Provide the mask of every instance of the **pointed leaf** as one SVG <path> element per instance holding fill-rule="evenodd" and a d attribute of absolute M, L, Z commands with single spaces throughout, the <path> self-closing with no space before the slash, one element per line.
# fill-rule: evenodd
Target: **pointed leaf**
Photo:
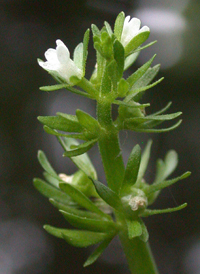
<path fill-rule="evenodd" d="M 48 91 L 46 92 L 52 91 L 59 90 L 67 87 L 69 85 L 65 84 L 56 84 L 58 85 L 44 86 L 40 87 L 39 89 L 43 91 Z"/>
<path fill-rule="evenodd" d="M 139 51 L 137 52 L 135 52 L 131 54 L 125 58 L 124 69 L 124 71 L 128 69 L 137 59 L 140 53 Z"/>
<path fill-rule="evenodd" d="M 124 24 L 125 16 L 124 12 L 122 12 L 117 16 L 114 26 L 114 33 L 116 37 L 120 42 L 121 38 L 121 37 L 123 29 Z"/>
<path fill-rule="evenodd" d="M 99 126 L 100 128 L 98 121 L 90 115 L 87 113 L 78 109 L 77 108 L 76 113 L 77 117 L 79 122 L 81 126 L 87 130 L 87 131 L 92 133 L 93 135 L 97 134 L 98 130 L 99 132 Z"/>
<path fill-rule="evenodd" d="M 39 162 L 45 171 L 54 177 L 58 177 L 56 172 L 55 171 L 52 167 L 47 158 L 44 152 L 40 150 L 38 152 L 38 158 Z"/>
<path fill-rule="evenodd" d="M 91 27 L 93 35 L 94 36 L 100 37 L 100 32 L 98 28 L 95 24 L 92 24 Z"/>
<path fill-rule="evenodd" d="M 118 195 L 109 188 L 105 186 L 105 185 L 98 181 L 91 178 L 92 181 L 95 187 L 97 192 L 102 199 L 109 205 L 119 211 L 123 211 L 123 207 L 120 199 Z"/>
<path fill-rule="evenodd" d="M 51 204 L 57 208 L 66 212 L 72 214 L 76 215 L 80 217 L 85 217 L 91 219 L 98 219 L 98 220 L 103 217 L 95 213 L 89 211 L 83 210 L 78 209 L 64 204 L 56 201 L 56 200 L 50 198 L 49 200 Z M 112 221 L 111 217 L 110 218 Z"/>
<path fill-rule="evenodd" d="M 169 109 L 170 105 L 171 107 L 172 102 L 169 102 L 164 108 L 150 115 L 153 116 L 159 115 L 163 113 L 168 109 Z"/>
<path fill-rule="evenodd" d="M 116 104 L 122 106 L 120 105 L 125 106 L 132 108 L 140 108 L 142 109 L 146 107 L 149 107 L 150 105 L 149 103 L 145 104 L 140 104 L 133 101 L 131 101 L 128 103 L 127 103 L 123 101 L 118 100 L 114 100 L 113 104 Z"/>
<path fill-rule="evenodd" d="M 62 190 L 68 195 L 81 206 L 89 210 L 90 211 L 97 213 L 97 214 L 106 218 L 108 218 L 108 215 L 101 211 L 90 199 L 77 189 L 71 185 L 67 183 L 60 183 L 59 185 L 61 189 Z"/>
<path fill-rule="evenodd" d="M 118 80 L 123 76 L 124 66 L 124 58 L 125 60 L 124 53 L 124 48 L 121 43 L 117 40 L 116 39 L 113 45 L 114 59 L 116 60 L 118 68 Z"/>
<path fill-rule="evenodd" d="M 85 247 L 96 244 L 97 243 L 104 240 L 107 236 L 107 234 L 105 233 L 99 233 L 88 231 L 75 230 L 65 229 L 56 228 L 52 226 L 48 225 L 45 225 L 44 228 L 47 232 L 59 238 L 63 238 L 65 240 L 71 245 L 78 247 Z"/>
<path fill-rule="evenodd" d="M 76 47 L 74 51 L 73 58 L 73 60 L 76 66 L 82 71 L 83 71 L 83 43 L 79 43 Z"/>
<path fill-rule="evenodd" d="M 142 66 L 135 72 L 130 76 L 127 79 L 127 81 L 129 84 L 131 88 L 145 73 L 148 69 L 152 63 L 156 55 L 154 55 L 151 59 Z"/>
<path fill-rule="evenodd" d="M 35 178 L 33 182 L 35 187 L 40 193 L 46 197 L 51 198 L 64 204 L 71 205 L 69 204 L 74 204 L 69 196 L 67 195 L 63 192 L 50 185 L 44 181 L 38 178 Z"/>
<path fill-rule="evenodd" d="M 113 238 L 114 237 L 112 234 L 112 236 L 105 239 L 95 250 L 88 258 L 84 264 L 83 266 L 86 267 L 94 263 L 99 257 L 107 247 Z"/>
<path fill-rule="evenodd" d="M 83 44 L 83 57 L 82 64 L 83 76 L 85 75 L 85 71 L 87 58 L 88 54 L 88 49 L 89 39 L 90 31 L 88 28 L 84 35 Z"/>
<path fill-rule="evenodd" d="M 113 35 L 113 32 L 111 27 L 109 23 L 105 21 L 104 23 L 107 31 L 110 37 Z"/>
<path fill-rule="evenodd" d="M 141 149 L 139 145 L 136 145 L 133 149 L 131 153 L 130 154 L 127 164 L 125 172 L 124 179 L 122 185 L 122 193 L 125 192 L 126 192 L 126 188 L 128 188 L 132 186 L 136 183 L 138 175 L 139 167 L 140 167 L 141 155 Z"/>
<path fill-rule="evenodd" d="M 57 177 L 56 179 L 56 177 L 51 175 L 47 172 L 44 172 L 43 175 L 47 182 L 48 182 L 55 187 L 59 188 L 59 181 Z"/>
<path fill-rule="evenodd" d="M 181 210 L 187 206 L 187 203 L 185 203 L 181 205 L 173 208 L 161 209 L 157 209 L 153 210 L 145 209 L 145 210 L 141 215 L 141 217 L 147 217 L 152 215 L 159 214 L 169 213 Z"/>
<path fill-rule="evenodd" d="M 134 49 L 135 50 L 143 43 L 147 40 L 150 34 L 150 32 L 148 31 L 144 31 L 146 32 L 142 32 L 135 36 L 125 47 L 125 56 L 127 56 L 132 53 L 133 53 Z"/>
<path fill-rule="evenodd" d="M 146 86 L 154 79 L 158 72 L 160 68 L 160 65 L 158 64 L 153 67 L 148 69 L 142 77 L 137 80 L 133 86 L 132 89 L 136 89 Z"/>
<path fill-rule="evenodd" d="M 67 132 L 82 132 L 83 130 L 76 117 L 72 115 L 68 115 L 68 118 L 60 115 L 58 116 L 39 116 L 38 119 L 41 123 L 53 129 L 61 130 Z"/>
<path fill-rule="evenodd" d="M 182 175 L 173 179 L 164 181 L 157 183 L 155 183 L 149 186 L 148 193 L 149 196 L 152 193 L 167 187 L 175 183 L 188 177 L 189 175 L 190 177 L 191 172 L 187 171 L 189 172 L 186 172 Z"/>
<path fill-rule="evenodd" d="M 145 148 L 143 153 L 142 154 L 141 161 L 138 174 L 138 178 L 137 181 L 141 181 L 142 177 L 143 178 L 146 171 L 150 156 L 150 153 L 152 144 L 152 140 L 149 140 Z"/>
<path fill-rule="evenodd" d="M 102 220 L 103 219 L 96 220 L 98 219 L 92 219 L 84 217 L 81 217 L 74 214 L 71 214 L 62 210 L 60 210 L 60 211 L 68 222 L 73 226 L 80 229 L 85 229 L 91 231 L 101 232 L 114 231 L 118 228 L 117 227 L 114 222 Z"/>
<path fill-rule="evenodd" d="M 71 157 L 71 159 L 79 169 L 81 169 L 88 177 L 92 177 L 93 179 L 97 179 L 97 174 L 95 169 L 90 159 L 87 154 L 87 153 L 74 157 Z M 67 151 L 69 150 L 71 145 L 79 145 L 79 144 L 76 140 L 69 138 L 71 139 L 65 138 L 61 139 L 59 136 L 58 139 L 64 150 Z"/>
<path fill-rule="evenodd" d="M 144 241 L 142 242 L 147 242 L 149 238 L 149 234 L 147 229 L 143 221 L 140 219 L 140 224 L 142 229 L 142 233 L 139 238 L 140 238 L 140 240 Z"/>
<path fill-rule="evenodd" d="M 45 125 L 44 126 L 43 128 L 46 133 L 56 136 L 64 137 L 68 138 L 72 138 L 84 140 L 87 140 L 85 136 L 86 135 L 80 134 L 66 134 L 60 133 L 57 131 Z"/>
<path fill-rule="evenodd" d="M 77 156 L 83 154 L 89 150 L 89 149 L 93 147 L 93 146 L 97 141 L 99 139 L 96 139 L 89 141 L 81 144 L 70 150 L 65 152 L 63 155 L 63 156 L 72 157 Z"/>
<path fill-rule="evenodd" d="M 125 97 L 129 89 L 129 85 L 125 79 L 121 78 L 119 82 L 118 81 L 117 91 L 118 97 L 122 97 L 123 99 L 124 95 Z M 120 100 L 119 102 L 121 102 Z"/>
<path fill-rule="evenodd" d="M 155 133 L 159 133 L 166 132 L 173 130 L 179 126 L 182 122 L 182 120 L 179 120 L 177 123 L 170 127 L 161 129 L 154 129 L 148 128 L 150 129 L 145 128 L 141 128 L 130 125 L 126 126 L 128 125 L 124 125 L 124 128 L 122 129 L 127 129 L 137 132 Z"/>
<path fill-rule="evenodd" d="M 128 235 L 129 239 L 133 239 L 132 238 L 140 236 L 142 233 L 142 228 L 140 222 L 136 220 L 132 220 L 126 219 L 127 226 L 128 230 Z"/>

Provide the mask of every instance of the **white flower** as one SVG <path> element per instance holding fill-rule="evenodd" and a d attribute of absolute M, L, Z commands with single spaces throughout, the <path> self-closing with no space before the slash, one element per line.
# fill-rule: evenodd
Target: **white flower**
<path fill-rule="evenodd" d="M 45 52 L 46 62 L 44 62 L 41 60 L 38 61 L 39 65 L 44 69 L 50 72 L 51 74 L 59 77 L 66 81 L 67 83 L 72 84 L 74 84 L 70 82 L 70 78 L 71 76 L 75 76 L 81 79 L 82 77 L 82 70 L 77 67 L 72 59 L 70 59 L 70 54 L 68 49 L 64 43 L 60 40 L 56 40 L 57 47 L 54 49 L 50 48 Z"/>
<path fill-rule="evenodd" d="M 123 29 L 122 31 L 121 42 L 124 47 L 136 36 L 141 33 L 144 32 L 150 31 L 149 27 L 145 26 L 140 29 L 141 21 L 137 18 L 132 18 L 130 21 L 130 16 L 127 16 L 125 19 Z"/>

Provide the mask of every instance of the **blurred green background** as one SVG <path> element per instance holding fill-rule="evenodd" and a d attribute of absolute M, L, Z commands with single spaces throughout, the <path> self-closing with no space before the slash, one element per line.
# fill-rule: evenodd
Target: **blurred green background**
<path fill-rule="evenodd" d="M 42 228 L 43 224 L 50 224 L 60 227 L 69 227 L 60 213 L 49 204 L 48 200 L 39 194 L 32 185 L 32 178 L 41 176 L 42 170 L 37 161 L 37 149 L 44 150 L 52 164 L 58 172 L 73 173 L 76 167 L 68 160 L 62 158 L 62 151 L 55 138 L 44 133 L 42 126 L 37 120 L 38 115 L 55 115 L 57 111 L 75 114 L 76 107 L 95 115 L 95 103 L 64 91 L 49 93 L 40 91 L 38 87 L 55 83 L 48 74 L 39 67 L 36 58 L 44 59 L 43 54 L 50 47 L 55 48 L 55 40 L 60 39 L 65 43 L 71 52 L 82 39 L 84 32 L 93 23 L 101 27 L 105 19 L 113 25 L 116 15 L 123 10 L 128 15 L 140 18 L 143 25 L 149 26 L 151 30 L 149 41 L 158 40 L 157 44 L 143 51 L 129 73 L 148 60 L 153 54 L 158 53 L 154 64 L 161 63 L 160 75 L 166 78 L 159 86 L 147 92 L 143 102 L 150 102 L 151 106 L 147 111 L 153 112 L 165 106 L 170 101 L 174 102 L 169 112 L 183 111 L 183 122 L 179 128 L 169 133 L 157 135 L 153 134 L 149 135 L 124 132 L 121 137 L 125 161 L 134 144 L 139 143 L 142 148 L 149 138 L 153 139 L 152 157 L 146 179 L 151 183 L 155 173 L 155 160 L 159 157 L 163 158 L 168 149 L 175 149 L 179 155 L 179 166 L 173 176 L 178 176 L 188 170 L 192 171 L 192 176 L 163 191 L 155 205 L 156 208 L 164 208 L 187 202 L 189 207 L 180 212 L 147 218 L 145 220 L 150 233 L 150 242 L 161 274 L 200 274 L 200 232 L 199 201 L 200 179 L 199 173 L 200 157 L 200 114 L 199 77 L 200 53 L 199 49 L 200 39 L 200 2 L 196 0 L 165 0 L 161 1 L 151 0 L 147 1 L 137 0 L 56 0 L 2 0 L 0 4 L 0 30 L 1 42 L 0 46 L 1 74 L 0 110 L 1 114 L 0 125 L 0 177 L 1 181 L 0 196 L 0 274 L 66 274 L 94 274 L 107 273 L 124 274 L 129 273 L 119 243 L 115 239 L 98 262 L 83 270 L 82 265 L 92 249 L 79 249 L 71 247 L 63 241 L 47 234 Z M 97 148 L 92 148 L 90 155 L 99 174 L 99 179 L 105 182 L 100 159 L 97 155 Z M 91 74 L 95 61 L 95 53 L 90 42 L 89 60 L 87 64 L 87 76 Z"/>

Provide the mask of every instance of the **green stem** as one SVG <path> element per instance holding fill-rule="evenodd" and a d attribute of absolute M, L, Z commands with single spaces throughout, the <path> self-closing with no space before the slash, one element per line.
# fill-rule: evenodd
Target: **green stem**
<path fill-rule="evenodd" d="M 101 156 L 105 172 L 108 185 L 111 189 L 117 193 L 119 192 L 124 175 L 125 168 L 124 165 L 120 147 L 119 142 L 118 132 L 113 123 L 111 112 L 111 103 L 105 100 L 105 98 L 99 98 L 97 105 L 97 117 L 102 129 L 100 134 L 98 143 Z M 121 223 L 124 228 L 119 234 L 120 239 L 129 265 L 130 270 L 132 274 L 158 274 L 158 272 L 152 256 L 150 248 L 148 244 L 141 241 L 138 237 L 130 240 L 128 236 L 126 225 L 125 221 L 123 216 L 116 214 L 116 218 L 119 223 Z"/>
<path fill-rule="evenodd" d="M 100 152 L 102 159 L 103 164 L 108 185 L 111 189 L 117 193 L 119 193 L 124 174 L 124 165 L 121 151 L 119 143 L 118 133 L 113 124 L 111 116 L 111 103 L 99 100 L 97 104 L 97 117 L 102 129 L 99 139 L 98 143 Z"/>
<path fill-rule="evenodd" d="M 148 243 L 145 243 L 138 238 L 140 237 L 132 238 L 134 239 L 129 239 L 126 231 L 121 231 L 119 234 L 120 240 L 129 265 L 129 268 L 132 274 L 157 274 L 159 273 L 156 266 L 150 247 Z"/>

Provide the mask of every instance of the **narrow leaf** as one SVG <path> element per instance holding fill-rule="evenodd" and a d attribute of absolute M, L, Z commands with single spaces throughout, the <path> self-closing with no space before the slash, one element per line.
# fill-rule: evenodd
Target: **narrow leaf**
<path fill-rule="evenodd" d="M 79 169 L 81 169 L 88 177 L 92 177 L 93 179 L 97 179 L 97 174 L 95 169 L 87 153 L 74 157 L 71 157 L 71 159 Z M 69 138 L 71 139 L 66 138 L 60 139 L 62 138 L 58 137 L 57 136 L 58 140 L 65 151 L 67 151 L 69 150 L 71 145 L 79 145 L 79 144 L 76 140 Z"/>
<path fill-rule="evenodd" d="M 122 211 L 123 209 L 123 207 L 120 199 L 118 195 L 109 188 L 105 186 L 105 185 L 98 181 L 91 178 L 92 181 L 95 187 L 97 192 L 102 199 L 109 205 L 119 211 Z"/>
<path fill-rule="evenodd" d="M 99 233 L 88 231 L 75 230 L 65 229 L 56 228 L 52 226 L 48 225 L 45 225 L 44 228 L 47 232 L 59 238 L 63 238 L 65 240 L 71 245 L 78 247 L 86 247 L 92 245 L 93 245 L 104 240 L 107 236 L 107 234 L 105 233 Z"/>
<path fill-rule="evenodd" d="M 150 34 L 150 32 L 148 31 L 144 31 L 146 32 L 142 32 L 137 35 L 126 45 L 125 50 L 125 56 L 127 56 L 132 53 L 133 53 L 133 51 L 137 49 L 139 46 L 147 40 Z"/>
<path fill-rule="evenodd" d="M 151 116 L 159 115 L 163 113 L 167 110 L 168 110 L 172 103 L 173 102 L 169 102 L 164 108 L 152 114 Z"/>
<path fill-rule="evenodd" d="M 113 35 L 113 32 L 111 27 L 109 23 L 105 21 L 104 23 L 107 31 L 110 37 Z"/>
<path fill-rule="evenodd" d="M 130 101 L 132 102 L 127 103 L 123 101 L 118 100 L 114 100 L 113 104 L 121 105 L 133 108 L 142 108 L 142 109 L 146 107 L 149 107 L 150 105 L 149 103 L 145 104 L 141 104 L 137 103 Z"/>
<path fill-rule="evenodd" d="M 124 66 L 124 48 L 121 43 L 117 40 L 116 39 L 113 45 L 114 59 L 116 60 L 118 68 L 118 80 L 123 76 Z"/>
<path fill-rule="evenodd" d="M 97 120 L 87 113 L 78 109 L 76 111 L 76 115 L 81 126 L 87 130 L 88 131 L 93 133 L 93 134 L 97 133 L 97 132 L 99 129 L 99 124 Z"/>
<path fill-rule="evenodd" d="M 82 65 L 83 75 L 85 75 L 85 70 L 86 64 L 88 53 L 88 47 L 89 39 L 90 31 L 88 28 L 84 35 L 83 44 L 83 56 Z"/>
<path fill-rule="evenodd" d="M 114 222 L 102 220 L 103 219 L 98 220 L 96 219 L 92 219 L 85 217 L 81 217 L 77 215 L 73 214 L 71 214 L 62 210 L 60 210 L 60 211 L 68 222 L 73 226 L 80 229 L 85 229 L 91 231 L 101 232 L 114 231 L 118 228 L 117 227 Z"/>
<path fill-rule="evenodd" d="M 121 38 L 121 37 L 123 29 L 124 24 L 125 16 L 124 12 L 122 12 L 117 16 L 114 26 L 114 33 L 116 37 L 120 42 Z"/>
<path fill-rule="evenodd" d="M 95 139 L 90 141 L 89 141 L 81 144 L 75 147 L 75 148 L 65 152 L 63 155 L 63 156 L 72 157 L 77 156 L 83 154 L 89 150 L 89 149 L 93 147 L 93 146 L 97 141 L 99 139 Z"/>
<path fill-rule="evenodd" d="M 62 89 L 67 87 L 69 85 L 65 84 L 56 84 L 58 85 L 44 86 L 40 87 L 39 89 L 43 91 L 48 91 L 46 92 L 50 91 L 53 91 Z"/>
<path fill-rule="evenodd" d="M 152 144 L 152 140 L 149 140 L 145 148 L 143 153 L 142 154 L 141 161 L 138 174 L 138 178 L 137 180 L 139 183 L 143 177 L 147 168 L 148 163 L 149 161 L 151 148 Z"/>
<path fill-rule="evenodd" d="M 78 209 L 64 204 L 56 201 L 56 200 L 50 198 L 49 200 L 52 205 L 59 209 L 69 213 L 72 214 L 76 215 L 80 217 L 85 217 L 91 219 L 98 219 L 98 221 L 101 217 L 102 219 L 102 217 L 95 213 L 89 211 L 83 210 Z M 110 216 L 110 220 L 112 220 L 111 218 Z"/>
<path fill-rule="evenodd" d="M 142 233 L 142 228 L 140 222 L 136 221 L 137 220 L 132 220 L 126 219 L 127 226 L 128 230 L 128 235 L 129 239 L 133 239 L 132 238 L 140 236 Z"/>
<path fill-rule="evenodd" d="M 114 237 L 112 234 L 112 236 L 105 239 L 95 250 L 88 258 L 84 264 L 83 266 L 86 267 L 94 263 L 99 257 L 107 247 L 113 238 Z"/>
<path fill-rule="evenodd" d="M 90 199 L 77 189 L 71 185 L 67 183 L 60 183 L 59 185 L 61 189 L 62 190 L 68 195 L 81 206 L 89 210 L 90 211 L 97 213 L 97 214 L 106 218 L 108 218 L 107 214 L 106 214 L 99 209 Z"/>
<path fill-rule="evenodd" d="M 135 72 L 130 76 L 127 79 L 128 84 L 129 82 L 130 87 L 132 87 L 136 82 L 137 81 L 141 78 L 148 69 L 152 63 L 156 55 L 154 55 L 151 59 L 142 66 Z"/>
<path fill-rule="evenodd" d="M 44 172 L 43 175 L 47 182 L 48 182 L 55 187 L 59 188 L 59 182 L 58 178 L 55 177 L 51 175 L 47 172 Z"/>
<path fill-rule="evenodd" d="M 76 47 L 74 51 L 73 58 L 73 60 L 76 66 L 82 71 L 83 71 L 83 43 L 79 43 Z"/>
<path fill-rule="evenodd" d="M 64 204 L 71 205 L 69 204 L 74 204 L 69 196 L 67 195 L 63 192 L 48 184 L 45 181 L 38 178 L 35 178 L 33 182 L 35 187 L 40 193 L 46 197 L 51 198 L 55 200 Z"/>
<path fill-rule="evenodd" d="M 141 215 L 141 217 L 147 217 L 152 215 L 159 214 L 169 213 L 177 211 L 184 209 L 187 205 L 187 203 L 185 203 L 181 205 L 173 208 L 162 209 L 158 209 L 152 210 L 146 209 Z"/>
<path fill-rule="evenodd" d="M 144 223 L 140 218 L 140 224 L 142 229 L 142 233 L 139 238 L 140 238 L 140 240 L 144 241 L 142 242 L 147 242 L 149 238 L 149 234 L 145 224 Z"/>
<path fill-rule="evenodd" d="M 140 53 L 139 50 L 138 52 L 134 52 L 134 53 L 130 55 L 125 58 L 124 69 L 124 71 L 128 69 L 137 59 Z"/>
<path fill-rule="evenodd" d="M 189 175 L 190 177 L 191 172 L 187 171 L 189 172 L 186 172 L 182 175 L 173 179 L 160 182 L 161 183 L 156 183 L 149 186 L 148 192 L 148 196 L 149 195 L 154 192 L 160 190 L 169 186 L 175 183 L 188 177 Z"/>
<path fill-rule="evenodd" d="M 136 145 L 131 152 L 128 160 L 125 172 L 124 179 L 122 185 L 122 192 L 126 191 L 126 188 L 132 186 L 136 183 L 138 175 L 139 167 L 140 167 L 141 155 L 141 149 L 139 145 Z"/>
<path fill-rule="evenodd" d="M 94 36 L 100 37 L 100 32 L 98 28 L 95 24 L 92 24 L 91 27 L 93 35 Z"/>
<path fill-rule="evenodd" d="M 72 114 L 71 116 L 70 114 L 70 118 L 65 117 L 61 116 L 39 116 L 38 119 L 41 123 L 53 129 L 61 130 L 67 132 L 82 132 L 83 130 L 81 126 L 78 122 L 78 121 L 71 119 Z"/>
<path fill-rule="evenodd" d="M 56 136 L 64 137 L 69 138 L 73 138 L 83 140 L 87 140 L 85 136 L 86 135 L 80 134 L 68 134 L 60 133 L 57 131 L 45 125 L 44 126 L 43 128 L 46 133 Z"/>
<path fill-rule="evenodd" d="M 47 158 L 44 152 L 40 150 L 38 152 L 38 158 L 39 162 L 45 171 L 54 177 L 57 177 L 57 173 L 55 171 L 52 167 Z"/>

